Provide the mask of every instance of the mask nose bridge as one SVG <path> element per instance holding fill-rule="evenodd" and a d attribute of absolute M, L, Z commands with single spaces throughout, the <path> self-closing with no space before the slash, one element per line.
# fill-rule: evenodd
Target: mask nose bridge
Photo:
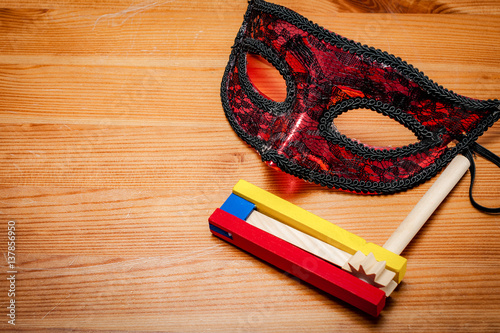
<path fill-rule="evenodd" d="M 241 52 L 239 64 L 239 70 L 242 81 L 246 81 L 246 91 L 249 98 L 265 112 L 269 113 L 267 130 L 266 150 L 271 150 L 281 155 L 288 156 L 287 150 L 292 150 L 297 146 L 304 145 L 304 141 L 314 128 L 315 136 L 320 136 L 317 124 L 322 114 L 327 111 L 331 103 L 332 91 L 336 90 L 338 95 L 349 97 L 336 87 L 326 76 L 311 69 L 310 58 L 295 53 L 291 54 L 279 55 L 278 51 L 259 40 L 251 38 L 246 38 L 241 41 Z M 260 55 L 275 67 L 282 74 L 287 86 L 287 97 L 284 102 L 274 102 L 257 93 L 249 79 L 246 70 L 246 56 L 249 52 Z M 300 70 L 296 70 L 298 65 L 293 62 L 298 60 Z M 295 69 L 292 76 L 291 66 Z M 264 152 L 261 157 L 266 160 Z M 296 52 L 297 48 L 292 50 Z"/>

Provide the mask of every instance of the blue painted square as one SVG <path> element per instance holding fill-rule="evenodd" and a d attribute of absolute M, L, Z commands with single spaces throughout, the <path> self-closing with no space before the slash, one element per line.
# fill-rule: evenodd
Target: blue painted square
<path fill-rule="evenodd" d="M 255 204 L 252 203 L 234 194 L 231 194 L 224 203 L 221 207 L 221 209 L 232 215 L 241 219 L 245 221 L 255 207 Z"/>

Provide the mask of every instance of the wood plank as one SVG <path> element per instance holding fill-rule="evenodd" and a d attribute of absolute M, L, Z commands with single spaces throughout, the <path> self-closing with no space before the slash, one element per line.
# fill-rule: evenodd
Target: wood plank
<path fill-rule="evenodd" d="M 353 2 L 345 0 L 326 1 L 322 0 L 312 0 L 305 3 L 299 0 L 281 0 L 271 2 L 291 8 L 306 15 L 313 15 L 319 12 L 362 13 L 437 14 L 452 14 L 456 13 L 485 14 L 492 13 L 499 14 L 498 3 L 494 0 L 458 0 L 448 1 L 426 0 L 402 0 L 396 1 L 382 0 L 359 2 Z M 223 0 L 212 1 L 192 0 L 187 1 L 171 0 L 156 1 L 148 0 L 139 2 L 130 0 L 78 1 L 57 0 L 53 1 L 31 0 L 21 2 L 12 0 L 5 0 L 2 6 L 6 8 L 21 8 L 25 9 L 40 8 L 49 9 L 60 8 L 83 9 L 106 9 L 110 11 L 109 15 L 118 16 L 132 15 L 149 10 L 160 10 L 166 8 L 170 10 L 196 10 L 201 12 L 212 11 L 221 16 L 224 12 L 244 11 L 246 7 L 246 1 L 237 1 L 227 2 Z"/>
<path fill-rule="evenodd" d="M 71 24 L 65 21 L 65 13 L 54 14 L 54 23 L 42 28 L 26 28 L 25 32 L 15 24 L 0 28 L 0 51 L 0 92 L 4 97 L 0 102 L 0 111 L 5 121 L 50 122 L 63 116 L 65 121 L 79 121 L 84 117 L 115 123 L 144 121 L 155 122 L 169 115 L 183 115 L 187 112 L 197 112 L 203 121 L 210 121 L 214 117 L 203 117 L 203 112 L 209 111 L 220 113 L 219 81 L 227 61 L 228 53 L 241 18 L 234 16 L 231 29 L 222 25 L 213 25 L 209 14 L 199 16 L 195 26 L 186 25 L 185 13 L 178 13 L 165 22 L 162 12 L 143 13 L 140 26 L 131 21 L 115 27 L 103 26 L 104 33 L 95 33 L 91 18 L 83 28 L 77 23 Z M 418 16 L 377 16 L 367 21 L 366 14 L 337 18 L 334 26 L 328 25 L 338 33 L 353 39 L 394 53 L 412 63 L 435 81 L 458 93 L 477 98 L 493 98 L 497 96 L 499 78 L 495 74 L 500 52 L 499 46 L 490 42 L 500 30 L 498 16 L 472 16 L 446 15 L 444 19 L 437 15 L 426 16 L 426 21 L 419 21 Z M 435 29 L 448 29 L 447 40 L 433 38 Z M 14 19 L 20 24 L 30 19 L 20 15 Z M 140 29 L 141 25 L 158 27 L 153 30 Z M 178 109 L 177 113 L 165 112 L 169 108 Z M 473 63 L 463 61 L 463 59 L 475 59 Z M 83 17 L 93 17 L 91 11 Z M 422 52 L 430 47 L 433 52 Z M 113 117 L 104 120 L 105 114 Z M 325 15 L 325 23 L 331 20 Z M 401 28 L 406 34 L 399 34 Z M 202 89 L 208 85 L 212 89 Z"/>

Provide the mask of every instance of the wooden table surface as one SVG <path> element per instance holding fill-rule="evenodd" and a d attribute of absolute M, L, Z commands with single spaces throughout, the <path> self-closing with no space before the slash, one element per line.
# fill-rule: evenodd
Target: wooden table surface
<path fill-rule="evenodd" d="M 223 115 L 219 93 L 221 78 L 248 2 L 243 0 L 139 1 L 117 0 L 3 0 L 0 11 L 0 242 L 5 259 L 0 266 L 0 330 L 148 331 L 191 332 L 420 331 L 500 331 L 500 217 L 476 211 L 468 201 L 469 173 L 465 176 L 402 255 L 408 259 L 408 273 L 376 320 L 210 235 L 207 218 L 224 201 L 239 178 L 249 181 L 381 246 L 433 182 L 429 182 L 403 193 L 381 196 L 362 196 L 321 188 L 275 171 L 261 162 L 259 155 L 236 136 Z M 400 56 L 438 83 L 458 93 L 475 98 L 500 98 L 500 3 L 495 0 L 409 0 L 405 1 L 275 0 L 339 34 Z M 404 139 L 405 130 L 392 123 L 374 127 L 380 116 L 371 112 L 345 119 L 344 130 L 371 142 Z M 481 203 L 500 206 L 500 180 L 498 167 L 477 157 L 478 176 L 474 194 Z M 7 240 L 9 221 L 15 221 L 15 297 L 7 296 L 10 289 Z M 479 139 L 479 143 L 500 155 L 500 122 Z M 9 324 L 9 300 L 15 299 L 15 326 Z"/>

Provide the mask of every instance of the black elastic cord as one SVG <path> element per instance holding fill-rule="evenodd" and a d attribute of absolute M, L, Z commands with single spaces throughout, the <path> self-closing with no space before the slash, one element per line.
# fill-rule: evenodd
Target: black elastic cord
<path fill-rule="evenodd" d="M 475 142 L 471 145 L 470 149 L 463 153 L 468 158 L 470 162 L 470 168 L 471 182 L 469 190 L 469 196 L 471 204 L 477 209 L 484 212 L 489 213 L 500 213 L 500 207 L 496 208 L 492 208 L 483 206 L 479 204 L 474 200 L 473 195 L 473 188 L 475 177 L 475 165 L 471 151 L 476 153 L 480 155 L 491 162 L 500 167 L 500 157 L 490 151 L 482 146 Z"/>

